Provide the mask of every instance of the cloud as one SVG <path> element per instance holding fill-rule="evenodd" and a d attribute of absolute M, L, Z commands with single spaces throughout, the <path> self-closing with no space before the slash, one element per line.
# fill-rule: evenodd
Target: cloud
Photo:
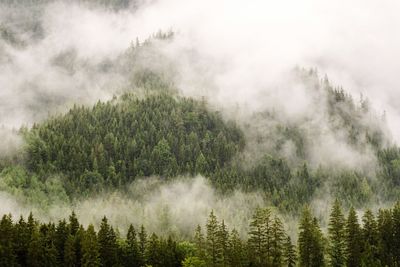
<path fill-rule="evenodd" d="M 130 185 L 127 193 L 112 192 L 75 201 L 71 204 L 65 203 L 55 203 L 44 209 L 31 203 L 25 203 L 4 192 L 0 192 L 0 199 L 3 204 L 0 209 L 0 214 L 13 214 L 14 218 L 20 215 L 27 216 L 32 209 L 35 216 L 45 221 L 57 221 L 68 216 L 74 210 L 82 224 L 86 226 L 91 223 L 99 227 L 102 217 L 106 215 L 111 224 L 119 228 L 124 234 L 131 223 L 136 227 L 145 226 L 148 231 L 163 234 L 176 234 L 191 237 L 197 225 L 204 226 L 212 209 L 220 220 L 224 219 L 226 224 L 231 228 L 235 228 L 244 235 L 248 229 L 250 219 L 256 207 L 264 207 L 265 203 L 260 193 L 245 193 L 239 190 L 227 195 L 220 195 L 204 177 L 199 177 L 181 178 L 165 182 L 156 177 L 143 179 L 139 179 Z"/>

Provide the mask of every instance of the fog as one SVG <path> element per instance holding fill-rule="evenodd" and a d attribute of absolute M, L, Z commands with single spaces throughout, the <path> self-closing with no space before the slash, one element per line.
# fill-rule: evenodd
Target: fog
<path fill-rule="evenodd" d="M 227 118 L 235 120 L 245 131 L 247 145 L 244 155 L 248 158 L 256 158 L 272 148 L 276 135 L 271 129 L 279 123 L 294 125 L 308 137 L 307 159 L 313 167 L 324 165 L 362 169 L 369 173 L 375 171 L 376 159 L 369 146 L 359 149 L 348 145 L 343 132 L 331 129 L 339 123 L 328 121 L 324 93 L 312 91 L 310 83 L 299 81 L 293 70 L 296 66 L 317 69 L 320 75 L 315 81 L 327 74 L 333 85 L 344 87 L 358 104 L 361 95 L 370 99 L 373 110 L 359 122 L 373 128 L 382 128 L 388 143 L 400 141 L 400 84 L 397 73 L 400 68 L 400 18 L 397 13 L 400 8 L 400 2 L 392 0 L 378 2 L 370 0 L 340 1 L 304 0 L 300 1 L 186 0 L 143 1 L 126 9 L 113 10 L 79 1 L 53 1 L 35 6 L 0 4 L 0 34 L 11 34 L 11 39 L 0 38 L 0 154 L 9 154 L 23 144 L 13 129 L 46 119 L 49 115 L 64 112 L 75 103 L 89 105 L 99 100 L 107 100 L 125 90 L 136 90 L 132 75 L 134 69 L 140 67 L 166 73 L 183 95 L 207 99 L 211 109 L 219 111 Z M 245 220 L 250 214 L 235 214 L 247 202 L 249 210 L 262 203 L 260 196 L 239 193 L 220 199 L 204 179 L 198 178 L 161 187 L 139 200 L 127 199 L 117 193 L 96 199 L 88 199 L 74 206 L 54 207 L 47 216 L 58 219 L 60 210 L 66 213 L 75 208 L 82 221 L 86 224 L 106 214 L 113 223 L 119 222 L 124 228 L 127 221 L 148 223 L 149 229 L 163 229 L 160 225 L 150 224 L 165 209 L 171 209 L 169 220 L 187 235 L 197 223 L 203 223 L 209 211 L 213 209 L 231 225 L 245 228 L 238 220 Z M 174 38 L 167 42 L 157 41 L 130 65 L 123 65 L 126 51 L 138 40 L 140 44 L 159 30 L 175 32 Z M 15 200 L 5 195 L 1 212 L 28 212 Z M 278 153 L 290 161 L 297 162 L 294 144 L 288 141 Z M 385 110 L 388 129 L 376 121 Z M 259 114 L 266 111 L 276 114 L 273 120 L 267 120 Z"/>
<path fill-rule="evenodd" d="M 32 203 L 26 203 L 23 199 L 1 192 L 0 197 L 1 203 L 0 214 L 6 214 L 11 213 L 17 220 L 19 215 L 28 216 L 31 210 L 35 217 L 45 221 L 51 221 L 56 222 L 61 219 L 67 219 L 73 210 L 82 224 L 86 226 L 91 223 L 98 227 L 102 218 L 106 216 L 111 224 L 119 229 L 121 234 L 125 234 L 130 224 L 139 227 L 143 224 L 148 231 L 166 235 L 172 235 L 188 237 L 192 237 L 195 227 L 200 224 L 203 228 L 206 223 L 209 213 L 213 210 L 220 220 L 224 219 L 226 224 L 232 229 L 237 229 L 243 236 L 247 233 L 250 219 L 256 207 L 264 207 L 265 203 L 260 192 L 246 193 L 239 191 L 226 195 L 219 194 L 205 178 L 200 176 L 187 178 L 177 178 L 173 181 L 165 182 L 156 177 L 139 179 L 130 185 L 127 193 L 115 192 L 106 193 L 93 197 L 74 201 L 70 203 L 61 202 L 52 204 L 47 207 L 39 206 Z"/>

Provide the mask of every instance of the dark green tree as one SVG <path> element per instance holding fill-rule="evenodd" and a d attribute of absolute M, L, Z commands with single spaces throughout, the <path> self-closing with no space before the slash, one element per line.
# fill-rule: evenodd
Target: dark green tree
<path fill-rule="evenodd" d="M 329 221 L 328 227 L 329 243 L 329 250 L 328 250 L 330 262 L 330 266 L 337 267 L 344 266 L 345 262 L 345 220 L 342 211 L 340 202 L 336 199 L 333 205 L 330 216 Z"/>
<path fill-rule="evenodd" d="M 346 223 L 345 231 L 346 255 L 346 266 L 350 267 L 354 267 L 361 266 L 361 252 L 363 244 L 362 242 L 361 229 L 359 224 L 357 215 L 353 207 L 351 207 L 348 216 Z"/>

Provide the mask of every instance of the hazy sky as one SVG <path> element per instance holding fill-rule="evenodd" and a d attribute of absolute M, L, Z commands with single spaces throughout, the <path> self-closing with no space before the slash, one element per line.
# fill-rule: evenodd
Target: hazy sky
<path fill-rule="evenodd" d="M 400 81 L 397 77 L 400 66 L 400 15 L 400 2 L 395 0 L 381 1 L 364 0 L 344 1 L 303 0 L 299 1 L 233 0 L 161 0 L 147 1 L 135 12 L 129 10 L 114 12 L 63 2 L 52 3 L 46 7 L 39 20 L 44 30 L 43 38 L 23 48 L 16 48 L 0 43 L 0 60 L 0 95 L 1 99 L 0 118 L 3 124 L 18 124 L 31 121 L 41 116 L 31 113 L 31 107 L 37 105 L 38 100 L 48 102 L 55 101 L 57 106 L 74 102 L 110 98 L 112 90 L 125 80 L 117 73 L 102 73 L 95 67 L 105 60 L 112 60 L 129 47 L 130 42 L 137 37 L 143 40 L 158 30 L 172 30 L 179 32 L 173 43 L 162 48 L 163 52 L 175 60 L 180 70 L 179 82 L 181 87 L 189 93 L 208 86 L 213 88 L 215 98 L 225 102 L 242 102 L 255 107 L 265 105 L 260 99 L 260 94 L 266 93 L 272 99 L 286 99 L 289 111 L 295 114 L 302 111 L 308 105 L 302 92 L 284 84 L 286 72 L 295 66 L 316 67 L 322 75 L 326 73 L 334 84 L 341 85 L 357 99 L 361 93 L 369 97 L 379 112 L 386 110 L 390 125 L 396 139 L 400 141 Z M 54 58 L 67 51 L 74 51 L 76 65 L 73 74 L 54 66 Z M 1 7 L 0 13 L 9 13 L 5 6 Z M 0 22 L 8 24 L 6 16 L 2 16 Z M 22 37 L 29 40 L 28 34 L 21 33 Z"/>

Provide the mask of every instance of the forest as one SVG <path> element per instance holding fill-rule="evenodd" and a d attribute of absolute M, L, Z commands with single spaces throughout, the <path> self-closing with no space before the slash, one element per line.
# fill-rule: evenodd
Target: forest
<path fill-rule="evenodd" d="M 399 67 L 394 59 L 399 47 L 393 25 L 400 25 L 397 14 L 391 12 L 400 8 L 392 3 L 378 7 L 367 1 L 357 4 L 313 0 L 289 4 L 285 1 L 255 1 L 127 0 L 2 0 L 0 6 L 0 266 L 133 267 L 295 267 L 344 266 L 400 267 L 400 118 L 397 74 Z"/>
<path fill-rule="evenodd" d="M 323 234 L 318 222 L 309 207 L 303 208 L 298 227 L 298 244 L 293 243 L 291 237 L 285 231 L 284 222 L 268 208 L 257 208 L 249 222 L 249 231 L 245 237 L 241 236 L 235 228 L 231 229 L 211 211 L 205 225 L 198 225 L 190 240 L 185 240 L 172 236 L 164 237 L 147 231 L 143 225 L 137 228 L 131 224 L 124 236 L 110 225 L 106 217 L 102 219 L 98 230 L 91 224 L 85 228 L 79 222 L 74 211 L 67 220 L 60 220 L 57 224 L 40 222 L 34 218 L 32 213 L 26 218 L 21 216 L 17 221 L 13 221 L 12 215 L 4 215 L 0 222 L 0 266 L 139 266 L 181 266 L 185 267 L 218 266 L 343 266 L 398 266 L 400 262 L 400 202 L 389 209 L 380 209 L 376 215 L 370 209 L 363 212 L 361 225 L 354 207 L 349 209 L 346 217 L 340 203 L 337 199 L 331 208 L 327 234 Z"/>

